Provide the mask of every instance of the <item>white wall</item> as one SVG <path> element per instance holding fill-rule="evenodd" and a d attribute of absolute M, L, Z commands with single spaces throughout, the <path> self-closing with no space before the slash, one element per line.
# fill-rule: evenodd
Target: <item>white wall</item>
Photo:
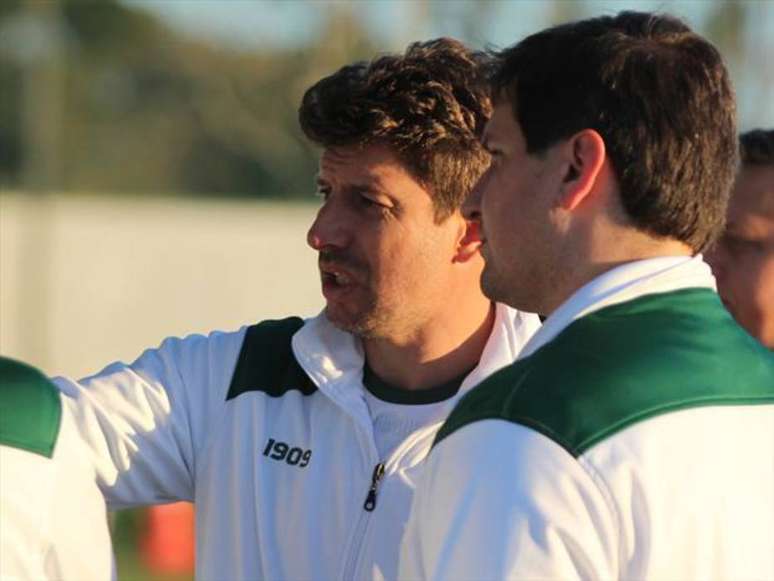
<path fill-rule="evenodd" d="M 315 253 L 305 244 L 305 235 L 317 209 L 315 205 L 287 205 L 250 202 L 56 196 L 40 197 L 4 193 L 0 195 L 0 354 L 28 361 L 50 374 L 85 375 L 117 359 L 131 361 L 146 347 L 156 346 L 164 337 L 218 329 L 229 330 L 253 321 L 296 314 L 303 316 L 316 314 L 322 307 Z"/>

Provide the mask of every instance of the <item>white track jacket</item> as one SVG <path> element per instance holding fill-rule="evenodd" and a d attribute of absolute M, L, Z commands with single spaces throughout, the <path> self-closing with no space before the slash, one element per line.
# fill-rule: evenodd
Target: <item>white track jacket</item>
<path fill-rule="evenodd" d="M 115 576 L 105 503 L 101 497 L 89 451 L 82 441 L 65 400 L 40 372 L 19 362 L 0 357 L 0 581 L 108 581 Z"/>
<path fill-rule="evenodd" d="M 412 500 L 416 476 L 441 422 L 414 431 L 387 459 L 378 457 L 371 420 L 363 395 L 362 374 L 365 355 L 357 338 L 334 328 L 322 314 L 305 322 L 297 318 L 266 322 L 234 332 L 167 340 L 157 349 L 147 351 L 131 365 L 117 363 L 79 382 L 58 378 L 58 387 L 75 401 L 79 428 L 93 449 L 101 487 L 111 508 L 190 499 L 196 503 L 196 577 L 202 580 L 396 579 L 400 543 Z M 493 372 L 513 361 L 540 323 L 535 315 L 523 315 L 498 304 L 494 328 L 477 367 L 465 379 L 457 396 L 448 401 L 449 412 L 459 396 Z"/>
<path fill-rule="evenodd" d="M 700 258 L 667 257 L 630 263 L 612 270 L 583 287 L 545 321 L 517 362 L 497 373 L 466 395 L 449 417 L 426 461 L 406 534 L 399 577 L 405 580 L 638 580 L 669 581 L 774 579 L 774 357 L 736 324 L 718 299 L 710 269 Z"/>

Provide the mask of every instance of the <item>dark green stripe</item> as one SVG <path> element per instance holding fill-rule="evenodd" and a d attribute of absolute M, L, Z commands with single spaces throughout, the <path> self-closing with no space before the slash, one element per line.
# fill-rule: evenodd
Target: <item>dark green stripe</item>
<path fill-rule="evenodd" d="M 387 383 L 373 373 L 370 367 L 366 363 L 363 373 L 363 383 L 367 390 L 380 400 L 391 403 L 406 405 L 421 405 L 441 402 L 453 397 L 459 390 L 463 381 L 470 372 L 470 370 L 438 386 L 417 390 L 409 390 L 395 387 Z"/>
<path fill-rule="evenodd" d="M 774 404 L 774 356 L 739 327 L 723 307 L 715 293 L 707 289 L 686 289 L 674 292 L 649 295 L 603 309 L 575 321 L 553 340 L 531 355 L 496 373 L 465 396 L 437 435 L 436 443 L 467 424 L 486 419 L 501 419 L 525 425 L 551 438 L 576 456 L 613 434 L 647 418 L 678 410 L 702 406 Z"/>
<path fill-rule="evenodd" d="M 303 319 L 296 317 L 291 317 L 281 320 L 268 320 L 252 326 L 247 330 L 226 399 L 230 400 L 245 392 L 256 391 L 263 392 L 273 397 L 279 397 L 291 390 L 301 391 L 305 396 L 316 392 L 316 387 L 297 362 L 292 352 L 291 341 L 292 337 L 303 325 Z"/>
<path fill-rule="evenodd" d="M 51 458 L 54 450 L 60 428 L 62 411 L 59 393 L 55 386 L 37 370 L 27 365 L 0 356 L 0 444 L 21 449 Z"/>

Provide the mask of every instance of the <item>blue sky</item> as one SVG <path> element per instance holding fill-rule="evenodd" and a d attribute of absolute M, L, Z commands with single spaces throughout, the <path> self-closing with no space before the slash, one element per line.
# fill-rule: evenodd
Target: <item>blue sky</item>
<path fill-rule="evenodd" d="M 125 4 L 144 8 L 161 16 L 177 30 L 206 38 L 216 43 L 238 48 L 266 45 L 287 46 L 302 44 L 310 37 L 320 33 L 327 14 L 338 6 L 352 10 L 378 39 L 384 45 L 404 44 L 407 35 L 413 34 L 428 37 L 446 35 L 462 36 L 458 16 L 467 11 L 489 10 L 490 15 L 479 38 L 464 38 L 475 45 L 489 42 L 502 46 L 510 44 L 527 33 L 551 22 L 554 3 L 541 0 L 460 0 L 419 2 L 412 0 L 122 0 Z M 581 4 L 587 13 L 616 12 L 623 9 L 665 10 L 686 18 L 695 26 L 700 26 L 712 0 L 587 0 Z M 433 19 L 420 23 L 417 18 L 423 4 L 433 13 Z M 568 6 L 578 0 L 563 0 Z"/>

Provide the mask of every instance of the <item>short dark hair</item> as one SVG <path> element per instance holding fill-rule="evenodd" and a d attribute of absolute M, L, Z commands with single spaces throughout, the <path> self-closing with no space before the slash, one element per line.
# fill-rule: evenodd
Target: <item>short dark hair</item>
<path fill-rule="evenodd" d="M 489 163 L 490 157 L 480 144 L 480 137 L 492 110 L 486 67 L 490 59 L 485 53 L 472 51 L 459 41 L 441 37 L 433 41 L 412 43 L 402 55 L 385 55 L 368 62 L 361 62 L 346 66 L 318 82 L 306 91 L 299 110 L 300 126 L 310 140 L 324 147 L 385 144 L 392 148 L 406 168 L 432 194 L 436 220 L 441 221 L 458 209 Z"/>
<path fill-rule="evenodd" d="M 614 16 L 606 16 L 560 25 L 529 36 L 521 42 L 496 54 L 492 85 L 496 99 L 508 100 L 525 136 L 528 152 L 538 153 L 584 129 L 594 129 L 603 137 L 607 153 L 618 180 L 622 205 L 634 226 L 652 235 L 682 240 L 698 252 L 709 246 L 723 228 L 727 203 L 737 164 L 736 105 L 729 77 L 718 50 L 677 18 L 667 15 L 626 11 Z"/>
<path fill-rule="evenodd" d="M 741 160 L 743 165 L 774 165 L 774 129 L 755 129 L 741 134 L 739 139 Z"/>

